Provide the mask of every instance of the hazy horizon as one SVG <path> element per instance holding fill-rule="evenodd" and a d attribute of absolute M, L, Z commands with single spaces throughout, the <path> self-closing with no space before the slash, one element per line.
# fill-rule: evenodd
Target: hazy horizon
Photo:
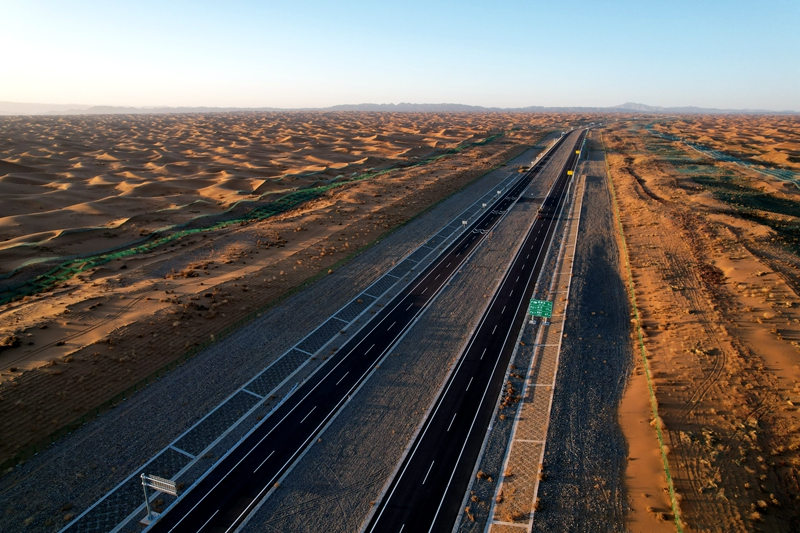
<path fill-rule="evenodd" d="M 776 0 L 756 6 L 746 2 L 707 3 L 673 2 L 663 6 L 621 1 L 607 6 L 585 1 L 567 6 L 510 2 L 502 4 L 409 2 L 402 5 L 364 2 L 296 2 L 168 3 L 102 4 L 85 1 L 67 4 L 43 2 L 13 2 L 5 9 L 9 23 L 0 38 L 3 49 L 15 51 L 5 61 L 0 101 L 62 105 L 165 107 L 313 108 L 366 103 L 449 103 L 488 107 L 609 107 L 632 101 L 659 107 L 686 107 L 778 111 L 800 110 L 800 68 L 790 60 L 800 49 L 793 36 L 800 20 L 800 4 Z"/>
<path fill-rule="evenodd" d="M 658 113 L 765 114 L 787 115 L 800 114 L 799 110 L 785 109 L 743 109 L 709 108 L 689 105 L 669 107 L 654 106 L 640 102 L 627 102 L 611 106 L 542 106 L 532 105 L 515 108 L 503 108 L 495 106 L 475 106 L 453 102 L 430 103 L 426 102 L 391 102 L 385 103 L 369 102 L 337 104 L 325 107 L 298 107 L 294 108 L 221 106 L 147 106 L 99 105 L 80 103 L 59 104 L 36 102 L 18 102 L 0 101 L 0 116 L 23 115 L 34 115 L 105 114 L 116 114 L 179 113 L 248 111 L 287 112 L 319 111 L 323 112 L 338 111 L 417 112 L 569 112 L 575 111 L 598 112 Z"/>

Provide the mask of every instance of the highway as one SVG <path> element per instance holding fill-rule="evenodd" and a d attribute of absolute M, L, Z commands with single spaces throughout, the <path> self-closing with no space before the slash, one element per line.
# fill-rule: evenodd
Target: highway
<path fill-rule="evenodd" d="M 579 156 L 576 152 L 585 135 L 585 130 L 571 133 L 565 145 L 571 154 L 533 224 L 468 344 L 418 435 L 400 466 L 397 474 L 385 489 L 383 497 L 374 508 L 364 527 L 369 532 L 396 532 L 451 531 L 458 517 L 487 430 L 502 390 L 505 372 L 513 352 L 519 330 L 527 316 L 527 306 L 555 231 L 557 215 L 563 202 L 569 181 L 568 170 L 574 170 Z"/>
<path fill-rule="evenodd" d="M 332 355 L 320 370 L 297 388 L 293 395 L 255 428 L 221 459 L 149 526 L 148 531 L 231 531 L 237 528 L 276 484 L 396 342 L 405 330 L 439 292 L 490 230 L 516 201 L 534 177 L 562 147 L 568 136 L 563 136 L 532 169 L 526 172 L 479 217 L 430 265 L 336 353 Z"/>

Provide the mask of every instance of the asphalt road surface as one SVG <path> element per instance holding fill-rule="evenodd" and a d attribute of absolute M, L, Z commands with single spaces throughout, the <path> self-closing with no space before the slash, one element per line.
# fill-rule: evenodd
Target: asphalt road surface
<path fill-rule="evenodd" d="M 360 332 L 331 357 L 317 373 L 299 387 L 292 396 L 243 439 L 187 492 L 162 513 L 150 527 L 148 531 L 232 531 L 241 524 L 315 438 L 408 327 L 468 257 L 484 236 L 516 201 L 534 177 L 567 140 L 565 135 L 532 169 L 522 174 L 515 184 L 504 194 L 498 195 L 498 199 L 443 252 L 438 260 L 430 265 L 389 304 L 382 308 Z"/>
<path fill-rule="evenodd" d="M 370 532 L 399 532 L 450 531 L 462 510 L 461 506 L 489 424 L 502 389 L 504 376 L 516 343 L 517 334 L 527 315 L 527 306 L 546 255 L 570 178 L 567 171 L 574 170 L 579 157 L 576 151 L 585 137 L 585 131 L 571 133 L 562 149 L 569 149 L 571 153 L 518 252 L 424 425 L 403 463 L 367 522 L 365 529 Z"/>

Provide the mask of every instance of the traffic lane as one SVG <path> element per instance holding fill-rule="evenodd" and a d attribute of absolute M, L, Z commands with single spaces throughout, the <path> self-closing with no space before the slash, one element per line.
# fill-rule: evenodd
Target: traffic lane
<path fill-rule="evenodd" d="M 486 402 L 482 403 L 469 430 L 464 444 L 462 456 L 453 467 L 449 484 L 444 496 L 431 524 L 431 528 L 435 531 L 446 526 L 450 527 L 460 512 L 464 494 L 470 482 L 473 468 L 479 455 L 486 430 L 494 414 L 494 405 L 502 392 L 504 381 L 499 374 L 494 380 L 490 379 L 487 385 Z M 521 312 L 527 299 L 532 295 L 535 283 L 529 283 L 530 290 L 523 292 L 523 296 L 518 301 L 518 308 L 510 325 L 504 325 L 510 335 L 519 330 L 526 317 L 525 313 Z M 497 372 L 503 374 L 510 361 L 515 345 L 515 339 L 508 338 L 501 349 Z M 532 271 L 531 279 L 535 280 L 543 266 L 545 254 L 539 254 Z M 548 242 L 555 228 L 553 223 L 543 237 L 542 245 Z"/>
<path fill-rule="evenodd" d="M 225 477 L 223 482 L 215 484 L 213 488 L 214 497 L 210 499 L 205 513 L 193 514 L 180 524 L 182 529 L 186 528 L 190 529 L 203 527 L 207 530 L 224 529 L 229 525 L 237 523 L 276 481 L 275 473 L 287 467 L 314 437 L 316 433 L 329 419 L 330 414 L 312 401 L 306 400 L 292 415 L 281 421 L 277 428 L 281 438 L 262 441 L 250 448 L 250 452 L 238 460 L 230 476 Z M 323 397 L 339 397 L 336 407 L 346 399 L 346 395 L 335 394 L 336 382 L 330 381 L 322 384 L 318 393 Z M 354 361 L 350 372 L 354 375 L 363 371 L 368 371 L 368 365 L 360 361 Z M 339 385 L 345 384 L 338 378 Z M 268 470 L 267 475 L 262 474 Z"/>
<path fill-rule="evenodd" d="M 420 473 L 425 467 L 425 460 L 420 459 L 416 475 L 416 479 L 423 479 L 426 486 L 423 491 L 418 487 L 412 487 L 412 495 L 410 498 L 399 494 L 395 485 L 390 498 L 390 502 L 382 510 L 381 516 L 374 523 L 376 524 L 381 523 L 385 525 L 380 527 L 381 530 L 391 524 L 395 525 L 401 522 L 407 526 L 411 525 L 411 530 L 420 529 L 423 525 L 427 526 L 430 522 L 430 517 L 426 521 L 423 516 L 429 517 L 433 515 L 438 515 L 438 508 L 432 509 L 432 502 L 442 502 L 441 498 L 432 496 L 435 492 L 433 483 L 429 484 L 432 474 L 441 480 L 441 472 L 449 473 L 453 472 L 452 476 L 455 476 L 455 472 L 460 471 L 463 473 L 465 469 L 460 469 L 456 468 L 454 472 L 443 460 L 437 464 L 436 460 L 430 455 L 425 459 L 430 459 L 430 463 L 427 468 L 424 475 Z M 438 438 L 433 437 L 429 438 L 430 426 L 427 430 L 421 440 L 428 439 L 430 449 L 437 450 L 439 457 L 446 457 L 454 455 L 452 447 L 459 441 L 451 439 L 446 433 L 450 433 L 453 424 L 458 417 L 458 413 L 467 409 L 463 396 L 456 399 L 461 405 L 456 409 L 455 414 L 448 423 L 448 427 L 445 431 L 445 434 L 440 433 L 443 422 L 440 417 L 445 419 L 453 413 L 452 405 L 449 410 L 445 407 L 454 400 L 442 400 L 440 407 L 431 418 L 431 426 L 435 425 L 439 430 Z M 536 221 L 527 235 L 523 248 L 533 239 L 533 243 L 530 249 L 542 248 L 543 244 L 548 237 L 553 231 L 546 231 L 544 236 L 541 235 L 541 226 L 537 228 Z M 485 422 L 479 420 L 477 427 L 485 427 L 488 423 L 493 412 L 493 401 L 489 409 L 483 408 L 478 409 L 473 421 L 477 419 L 483 411 Z M 566 172 L 558 181 L 553 195 L 548 196 L 548 198 L 562 198 L 566 183 Z M 489 380 L 487 384 L 494 384 L 493 390 L 488 393 L 489 398 L 498 397 L 502 387 L 502 380 Z M 454 378 L 454 388 L 451 390 L 458 390 L 458 386 L 463 385 L 463 381 L 467 379 L 466 374 L 462 372 L 462 368 L 469 368 L 462 365 L 459 369 L 459 375 Z M 525 260 L 519 261 L 519 254 L 510 271 L 512 275 L 516 272 L 522 272 L 527 265 Z M 504 304 L 501 298 L 496 304 L 493 302 L 486 314 L 497 313 L 497 307 Z M 471 344 L 470 349 L 477 344 L 477 350 L 481 350 L 481 359 L 486 350 L 481 347 L 482 342 Z M 492 327 L 492 333 L 496 332 L 497 324 L 481 324 L 487 327 L 484 331 L 488 331 L 488 326 Z M 416 502 L 422 502 L 422 505 L 428 509 L 420 509 L 418 505 L 412 507 L 411 503 L 412 499 Z M 425 455 L 418 445 L 414 452 L 414 456 L 420 456 Z M 403 470 L 403 478 L 407 475 L 411 478 L 411 469 L 408 467 Z M 510 354 L 513 350 L 512 345 L 504 342 L 503 345 L 508 347 L 508 359 L 510 359 Z M 388 517 L 395 514 L 404 515 L 400 520 L 393 520 Z M 537 261 L 538 265 L 534 265 L 533 271 L 540 271 L 542 261 Z M 509 295 L 506 300 L 505 305 L 508 305 L 508 299 L 511 299 L 513 295 L 513 289 L 508 291 Z M 463 491 L 460 491 L 455 505 L 459 506 Z M 413 509 L 414 510 L 412 523 L 408 521 L 409 513 Z M 467 388 L 471 386 L 475 376 L 470 376 L 470 381 L 467 381 Z M 508 287 L 505 284 L 500 290 L 502 295 Z M 524 319 L 524 315 L 519 315 L 519 326 Z M 471 468 L 470 472 L 464 473 L 467 482 L 471 473 Z M 497 339 L 493 339 L 496 345 L 490 347 L 494 350 L 498 349 L 496 343 Z M 549 220 L 548 229 L 553 228 L 553 223 Z M 461 425 L 466 422 L 465 417 L 462 417 Z M 537 253 L 538 258 L 542 256 L 542 253 Z M 396 501 L 401 501 L 405 503 L 396 504 Z M 496 363 L 500 362 L 500 358 L 497 358 Z M 461 449 L 463 450 L 466 446 L 466 442 Z M 550 201 L 548 207 L 554 204 Z M 533 275 L 528 278 L 528 284 Z M 469 354 L 464 357 L 474 357 Z M 447 447 L 446 453 L 441 453 Z M 474 464 L 473 458 L 469 464 Z M 373 529 L 378 529 L 378 526 L 373 526 Z M 528 251 L 526 258 L 531 254 Z M 518 278 L 515 275 L 515 284 Z M 521 303 L 524 297 L 518 300 Z M 448 474 L 448 483 L 451 478 Z M 505 279 L 511 279 L 510 275 Z M 451 491 L 452 494 L 459 491 Z M 466 373 L 473 373 L 468 371 Z"/>
<path fill-rule="evenodd" d="M 444 497 L 439 492 L 439 497 L 428 500 L 422 500 L 422 508 L 417 508 L 405 526 L 415 530 L 437 530 L 450 527 L 455 519 L 461 511 L 460 507 L 485 435 L 485 429 L 491 421 L 494 411 L 494 405 L 502 392 L 503 382 L 502 375 L 510 360 L 516 342 L 510 338 L 512 333 L 520 328 L 525 318 L 524 314 L 519 312 L 528 296 L 527 291 L 522 291 L 522 298 L 509 298 L 509 304 L 516 304 L 517 308 L 512 315 L 505 317 L 501 326 L 506 332 L 506 336 L 502 343 L 496 338 L 489 349 L 498 354 L 497 363 L 485 383 L 485 393 L 474 412 L 470 427 L 466 428 L 467 420 L 463 421 L 465 428 L 466 436 L 458 452 L 460 457 L 446 465 L 442 464 L 442 472 L 446 479 L 442 478 L 438 486 L 443 487 Z M 554 231 L 554 224 L 549 224 L 544 236 L 539 233 L 529 250 L 542 250 Z M 541 270 L 545 254 L 539 253 L 526 285 L 533 285 L 530 281 L 534 279 Z M 454 446 L 450 446 L 449 456 L 452 456 Z M 525 269 L 519 268 L 517 273 Z M 438 505 L 433 504 L 438 501 Z"/>
<path fill-rule="evenodd" d="M 263 431 L 253 435 L 241 446 L 242 453 L 230 455 L 227 463 L 222 464 L 214 471 L 219 473 L 232 471 L 235 466 L 246 474 L 254 458 L 240 466 L 241 457 L 265 457 L 273 463 L 291 460 L 295 452 L 307 439 L 306 432 L 300 433 L 296 431 L 299 427 L 298 421 L 302 422 L 302 410 L 312 403 L 320 396 L 330 396 L 330 382 L 323 380 L 317 384 L 318 390 L 314 396 L 307 396 L 302 399 L 300 404 L 290 407 L 288 413 L 281 413 L 284 417 L 275 416 L 269 421 L 272 427 L 268 428 L 265 436 Z M 347 355 L 354 356 L 350 361 L 345 359 L 348 370 L 337 376 L 334 385 L 355 385 L 355 379 L 369 367 L 369 360 L 359 356 L 369 355 L 385 336 L 384 332 L 376 328 L 364 340 L 364 349 Z M 232 475 L 224 484 L 219 484 L 220 474 L 208 476 L 206 484 L 221 493 L 215 500 L 227 504 L 231 503 L 231 498 L 238 486 L 245 504 L 249 505 L 252 501 L 253 495 L 258 493 L 236 475 Z M 209 525 L 215 526 L 227 519 L 242 506 L 222 505 L 232 510 L 228 512 L 216 512 L 216 516 L 210 516 L 215 520 Z M 274 430 L 285 436 L 272 450 L 263 449 L 258 446 L 267 446 L 273 443 L 261 444 Z M 192 521 L 184 520 L 181 526 L 202 525 L 200 516 Z M 353 380 L 346 383 L 339 380 L 349 372 Z M 402 319 L 395 309 L 395 315 L 389 314 L 386 318 Z M 315 415 L 320 416 L 323 411 L 318 409 Z M 309 409 L 314 409 L 317 405 L 311 405 Z M 259 468 L 265 465 L 259 464 Z"/>
<path fill-rule="evenodd" d="M 269 443 L 264 444 L 264 440 L 278 428 L 281 423 L 294 425 L 295 428 L 299 427 L 293 413 L 296 408 L 304 409 L 308 405 L 292 406 L 284 418 L 273 417 L 279 422 L 272 427 L 263 431 L 251 435 L 253 441 L 258 438 L 258 442 L 255 446 L 251 443 L 241 445 L 241 453 L 229 455 L 227 464 L 216 469 L 216 474 L 207 476 L 208 483 L 206 485 L 214 484 L 188 512 L 190 512 L 209 496 L 209 492 L 215 490 L 222 493 L 223 497 L 216 497 L 215 501 L 230 504 L 235 490 L 231 492 L 229 485 L 233 484 L 240 489 L 239 492 L 238 505 L 225 505 L 215 511 L 203 522 L 201 526 L 215 526 L 229 519 L 236 514 L 236 520 L 242 517 L 235 513 L 244 505 L 245 512 L 251 504 L 252 505 L 254 497 L 259 497 L 263 492 L 275 479 L 271 479 L 266 485 L 262 482 L 256 484 L 248 483 L 243 486 L 242 480 L 236 475 L 232 475 L 232 470 L 237 468 L 244 473 L 255 461 L 259 461 L 256 471 L 265 466 L 268 462 L 277 464 L 288 455 L 287 463 L 293 461 L 297 453 L 290 453 L 295 446 L 304 448 L 310 439 L 315 435 L 315 428 L 309 436 L 305 430 L 298 436 L 306 438 L 288 439 L 283 440 L 281 446 L 270 446 Z M 494 207 L 504 209 L 511 203 L 509 199 L 530 182 L 531 177 L 529 176 L 521 179 L 501 197 Z M 326 420 L 324 413 L 333 414 L 329 409 L 317 409 L 316 403 L 306 395 L 301 402 L 306 403 L 315 403 L 305 417 L 300 420 L 300 425 L 304 422 L 316 411 L 315 417 L 319 417 L 323 425 Z M 485 227 L 491 227 L 502 214 L 490 212 L 475 222 Z M 467 237 L 465 246 L 455 256 L 467 252 L 475 243 L 476 235 Z M 209 514 L 205 513 L 195 518 L 182 518 L 182 526 L 186 526 L 192 523 L 198 523 Z M 353 376 L 357 376 L 361 372 L 370 366 L 363 365 L 359 368 L 354 368 Z M 176 505 L 167 516 L 172 516 L 176 513 L 186 515 L 178 512 L 180 508 Z M 185 499 L 184 507 L 188 507 L 195 500 Z M 274 478 L 280 477 L 282 472 L 278 471 Z M 398 317 L 398 321 L 406 319 L 408 317 Z M 343 356 L 340 362 L 345 361 L 348 356 Z M 344 378 L 349 371 L 345 372 L 340 378 Z M 229 465 L 236 461 L 232 469 Z M 166 521 L 158 521 L 166 526 Z M 268 451 L 262 448 L 275 448 Z M 426 290 L 423 286 L 420 291 Z M 337 378 L 338 384 L 342 383 Z M 393 322 L 389 329 L 394 326 Z M 437 265 L 442 265 L 441 261 Z M 374 334 L 375 330 L 370 333 Z M 245 479 L 253 479 L 249 477 Z"/>
<path fill-rule="evenodd" d="M 446 438 L 456 420 L 461 418 L 459 425 L 470 419 L 469 414 L 475 410 L 474 402 L 470 405 L 465 404 L 465 399 L 475 399 L 474 395 L 448 395 L 450 389 L 457 391 L 462 385 L 465 393 L 472 387 L 478 387 L 480 383 L 475 383 L 475 377 L 484 374 L 480 362 L 485 360 L 484 365 L 497 360 L 492 355 L 485 357 L 487 352 L 496 353 L 502 343 L 499 337 L 494 336 L 498 325 L 492 322 L 490 331 L 488 327 L 479 329 L 472 344 L 479 348 L 480 354 L 476 356 L 477 350 L 462 359 L 452 381 L 446 385 L 446 391 L 423 431 L 424 434 L 432 424 L 442 426 L 447 422 L 444 438 L 440 437 L 433 446 L 441 450 L 443 444 L 452 449 L 459 441 Z M 431 485 L 425 488 L 431 475 L 441 477 L 436 469 L 442 470 L 442 465 L 432 460 L 425 473 L 421 476 L 423 488 L 416 487 L 414 493 L 421 501 L 438 501 L 438 498 L 430 499 Z M 497 314 L 503 316 L 510 300 L 515 295 L 513 288 L 507 291 L 510 283 L 506 282 L 497 293 L 501 296 L 494 299 L 493 308 L 483 316 Z M 402 503 L 390 503 L 388 507 L 393 505 L 401 514 L 409 509 L 409 505 Z M 406 497 L 390 498 L 391 502 L 409 502 Z M 518 268 L 510 273 L 521 271 L 519 261 L 514 263 Z M 542 223 L 538 223 L 539 228 L 533 233 L 540 235 Z M 493 337 L 495 341 L 495 347 L 488 342 Z M 436 419 L 439 417 L 449 417 L 449 421 Z M 538 222 L 534 222 L 532 230 L 536 228 Z M 401 475 L 405 475 L 407 468 L 404 468 Z M 513 320 L 513 314 L 505 317 Z M 515 276 L 514 284 L 520 277 Z M 505 280 L 511 280 L 510 274 Z M 520 251 L 524 251 L 524 246 Z"/>
<path fill-rule="evenodd" d="M 485 346 L 475 358 L 471 355 L 462 359 L 470 361 L 475 360 L 482 361 L 485 359 L 487 363 L 491 360 L 493 360 L 492 355 L 485 357 L 488 350 L 488 339 L 492 337 L 496 330 L 495 324 L 492 323 L 491 331 L 488 327 L 479 327 L 472 342 L 472 346 Z M 464 398 L 449 396 L 450 387 L 456 387 L 452 390 L 457 390 L 461 386 L 459 379 L 463 372 L 460 366 L 452 382 L 446 385 L 447 389 L 442 397 L 443 399 L 435 409 L 435 416 L 442 412 L 447 413 L 453 412 L 454 408 L 449 403 L 455 398 L 459 401 L 463 401 Z M 513 288 L 509 290 L 509 283 L 507 280 L 501 287 L 492 300 L 497 300 L 486 314 L 485 312 L 484 317 L 488 317 L 496 313 L 501 315 L 506 311 L 502 308 L 507 306 L 507 300 L 513 292 Z M 475 409 L 463 407 L 457 407 L 454 412 L 464 415 L 468 412 Z M 469 378 L 465 377 L 463 385 L 465 391 L 472 386 L 469 382 Z M 408 501 L 405 497 L 399 497 L 391 499 L 394 502 Z M 535 221 L 533 225 L 534 230 L 542 226 L 541 222 Z M 436 422 L 436 417 L 434 416 L 428 420 L 428 426 Z M 447 426 L 452 427 L 451 425 L 458 416 L 449 420 Z M 492 347 L 490 354 L 496 353 L 497 347 Z M 469 369 L 467 364 L 467 371 L 471 374 L 476 374 L 476 372 Z M 517 279 L 507 276 L 505 280 Z M 416 477 L 424 479 L 424 475 L 421 474 Z M 524 246 L 520 250 L 520 254 L 525 251 Z M 429 468 L 437 466 L 433 463 Z M 398 504 L 401 508 L 406 506 Z M 512 273 L 517 271 L 512 268 Z M 383 523 L 391 523 L 388 520 Z M 518 268 L 520 263 L 516 262 Z M 540 233 L 538 230 L 533 233 Z"/>
<path fill-rule="evenodd" d="M 464 440 L 457 436 L 465 433 L 484 409 L 480 407 L 484 397 L 498 396 L 503 382 L 490 379 L 496 370 L 504 337 L 491 331 L 498 325 L 498 321 L 489 321 L 482 330 L 452 383 L 451 389 L 432 418 L 424 440 L 416 450 L 410 465 L 405 474 L 409 480 L 406 491 L 401 486 L 397 489 L 374 528 L 378 532 L 404 523 L 407 531 L 425 531 L 431 519 L 436 513 L 444 489 L 453 471 L 454 459 L 462 452 Z M 498 385 L 485 394 L 478 394 L 481 388 L 485 391 L 495 381 Z M 497 306 L 507 305 L 509 297 L 497 300 Z M 507 331 L 507 327 L 501 324 L 498 329 Z M 460 493 L 455 504 L 460 506 Z M 476 427 L 480 427 L 483 420 L 479 419 Z M 488 414 L 494 412 L 490 407 Z"/>
<path fill-rule="evenodd" d="M 420 457 L 428 456 L 430 460 L 418 460 L 419 468 L 406 470 L 408 478 L 422 481 L 415 487 L 409 482 L 412 498 L 404 497 L 398 490 L 373 530 L 380 531 L 392 525 L 405 524 L 406 531 L 427 531 L 432 517 L 436 516 L 445 486 L 450 483 L 453 472 L 464 472 L 468 479 L 471 475 L 471 469 L 459 469 L 455 463 L 465 446 L 466 439 L 453 437 L 469 433 L 471 428 L 481 428 L 487 425 L 493 411 L 494 401 L 484 401 L 497 397 L 502 390 L 503 380 L 494 379 L 495 373 L 504 369 L 503 360 L 500 356 L 504 346 L 508 345 L 508 334 L 519 309 L 521 291 L 516 276 L 524 272 L 523 263 L 518 260 L 498 292 L 499 296 L 492 304 L 486 315 L 495 319 L 485 322 L 476 334 L 475 341 L 470 347 L 448 394 L 433 417 L 424 443 L 414 453 Z M 535 250 L 537 245 L 541 245 L 544 238 L 539 232 L 534 232 L 540 236 L 526 250 Z M 451 491 L 459 493 L 455 505 L 460 506 L 462 491 Z M 444 502 L 445 509 L 451 505 Z M 427 470 L 423 473 L 428 462 Z"/>
<path fill-rule="evenodd" d="M 488 319 L 484 321 L 478 329 L 461 365 L 441 403 L 431 419 L 425 438 L 424 447 L 418 447 L 414 453 L 415 457 L 424 457 L 426 449 L 437 450 L 436 456 L 455 457 L 460 453 L 463 440 L 454 439 L 453 435 L 464 432 L 464 425 L 471 425 L 483 395 L 468 394 L 470 390 L 479 390 L 490 382 L 491 370 L 497 363 L 501 347 L 505 344 L 506 336 L 499 334 L 508 331 L 508 326 L 518 308 L 513 308 L 514 312 L 508 310 L 515 300 L 520 300 L 521 290 L 514 290 L 517 283 L 516 275 L 523 272 L 523 263 L 518 260 L 501 286 L 485 315 Z M 414 498 L 407 498 L 396 491 L 374 529 L 381 530 L 389 524 L 399 523 L 392 515 L 400 514 L 407 527 L 415 522 L 409 522 L 407 514 L 411 509 L 410 501 L 429 502 L 440 502 L 440 497 L 431 498 L 431 494 L 441 494 L 441 488 L 433 480 L 447 479 L 452 469 L 452 463 L 431 459 L 424 473 L 426 462 L 420 458 L 416 472 L 410 467 L 405 474 L 409 479 L 423 480 L 425 486 L 411 487 Z M 541 223 L 534 223 L 533 234 L 540 234 L 539 241 L 544 239 L 536 226 L 542 227 Z M 431 514 L 422 513 L 417 506 L 415 516 L 431 516 L 436 509 L 430 509 Z M 520 252 L 527 251 L 524 245 Z"/>
<path fill-rule="evenodd" d="M 276 429 L 280 429 L 281 425 L 289 424 L 291 425 L 295 423 L 294 419 L 292 418 L 294 409 L 297 409 L 297 405 L 289 409 L 289 413 L 284 414 L 290 418 L 282 418 L 278 416 L 272 417 L 270 421 L 272 426 L 268 429 L 265 425 L 267 436 Z M 295 444 L 290 441 L 284 440 L 282 442 L 283 446 L 276 449 L 277 450 L 262 451 L 254 447 L 251 442 L 245 442 L 242 448 L 244 449 L 248 449 L 257 453 L 261 452 L 268 457 L 277 454 L 274 458 L 276 460 L 281 458 L 281 455 L 285 455 L 287 444 Z M 370 344 L 366 344 L 363 355 L 367 355 L 372 348 L 377 344 L 383 335 L 379 330 L 374 329 L 370 332 L 370 336 L 365 339 L 367 341 L 375 340 L 375 343 Z M 364 364 L 360 365 L 351 363 L 347 365 L 353 370 L 344 373 L 351 372 L 354 377 L 357 376 L 359 371 L 363 370 Z M 397 321 L 402 319 L 394 309 L 395 315 L 390 314 L 387 318 L 395 318 Z M 230 462 L 237 461 L 241 458 L 239 455 L 231 456 Z M 251 437 L 251 441 L 259 437 L 259 434 Z M 340 376 L 336 380 L 337 384 L 341 385 Z M 223 470 L 226 465 L 221 465 L 220 470 Z M 420 286 L 423 287 L 429 287 L 429 284 Z M 214 476 L 211 480 L 218 481 Z M 323 387 L 320 391 L 325 391 Z M 309 400 L 304 398 L 305 402 Z M 275 413 L 279 415 L 284 413 Z M 226 502 L 229 498 L 225 498 Z M 323 380 L 322 385 L 325 384 Z M 322 412 L 319 410 L 318 414 Z M 222 518 L 223 514 L 219 517 Z"/>
<path fill-rule="evenodd" d="M 186 520 L 180 526 L 204 525 L 208 528 L 223 527 L 232 519 L 238 521 L 241 512 L 247 509 L 262 493 L 265 486 L 269 487 L 277 479 L 270 479 L 268 483 L 247 476 L 251 466 L 260 461 L 253 471 L 261 470 L 269 459 L 267 466 L 289 464 L 312 438 L 333 412 L 320 408 L 317 402 L 320 398 L 346 397 L 338 387 L 349 387 L 348 394 L 360 381 L 361 376 L 369 371 L 373 360 L 362 357 L 376 351 L 376 345 L 386 345 L 397 322 L 405 321 L 416 313 L 408 313 L 405 308 L 398 306 L 382 321 L 386 328 L 374 328 L 364 340 L 364 350 L 352 353 L 355 357 L 347 361 L 344 372 L 332 373 L 319 382 L 314 395 L 303 398 L 300 403 L 292 408 L 292 412 L 276 424 L 272 431 L 285 436 L 276 446 L 273 442 L 262 442 L 271 432 L 261 438 L 255 446 L 251 446 L 245 462 L 237 461 L 236 468 L 245 474 L 245 478 L 233 475 L 223 484 L 213 487 L 223 496 L 215 499 L 221 506 L 210 515 L 212 522 L 200 524 L 201 516 L 192 521 Z M 239 495 L 236 501 L 232 501 L 233 493 L 237 491 L 231 489 L 238 489 Z M 311 429 L 302 432 L 303 425 Z M 241 458 L 237 456 L 230 460 Z"/>
<path fill-rule="evenodd" d="M 390 342 L 392 330 L 396 328 L 396 323 L 405 319 L 412 314 L 405 312 L 403 308 L 397 308 L 385 321 L 386 328 L 377 328 L 366 340 L 371 342 L 366 350 L 348 362 L 348 369 L 341 375 L 334 374 L 324 379 L 320 384 L 314 396 L 308 396 L 296 407 L 292 416 L 285 419 L 276 427 L 276 432 L 284 437 L 278 440 L 279 446 L 272 442 L 266 442 L 253 448 L 253 452 L 238 469 L 244 476 L 232 476 L 227 484 L 233 486 L 220 485 L 218 492 L 230 494 L 232 488 L 236 488 L 239 494 L 235 500 L 229 497 L 224 499 L 224 505 L 210 517 L 212 521 L 205 525 L 213 529 L 238 522 L 265 493 L 277 479 L 282 471 L 292 463 L 336 412 L 339 406 L 360 382 L 362 377 L 370 371 L 374 360 L 364 357 L 375 351 L 374 346 Z M 266 484 L 261 477 L 252 477 L 249 473 L 257 474 L 269 459 L 268 467 L 273 465 L 279 467 Z M 339 402 L 331 411 L 319 402 L 329 398 L 339 398 Z"/>

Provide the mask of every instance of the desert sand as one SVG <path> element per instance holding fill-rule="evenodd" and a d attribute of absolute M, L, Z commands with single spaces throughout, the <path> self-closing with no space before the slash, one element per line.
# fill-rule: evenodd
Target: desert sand
<path fill-rule="evenodd" d="M 679 117 L 672 120 L 664 121 L 655 126 L 655 130 L 684 138 L 748 161 L 770 167 L 800 170 L 800 132 L 796 115 L 708 115 L 704 116 Z"/>
<path fill-rule="evenodd" d="M 0 329 L 4 346 L 0 353 L 0 460 L 6 461 L 101 407 L 131 386 L 202 347 L 315 276 L 328 271 L 386 233 L 555 130 L 573 117 L 550 115 L 438 115 L 343 113 L 289 113 L 152 116 L 10 117 L 0 120 L 4 158 L 0 172 L 0 190 L 3 206 L 0 222 L 0 287 L 7 301 L 0 306 Z M 18 298 L 12 290 L 63 264 L 69 264 L 60 282 L 37 287 Z M 247 217 L 287 197 L 299 193 L 303 199 L 269 217 Z M 101 254 L 116 249 L 135 253 L 107 256 Z"/>
<path fill-rule="evenodd" d="M 631 320 L 643 335 L 680 516 L 686 531 L 788 531 L 797 525 L 800 493 L 800 342 L 800 251 L 797 230 L 800 219 L 800 196 L 796 188 L 730 162 L 719 162 L 697 153 L 680 142 L 671 142 L 650 134 L 643 123 L 621 122 L 603 132 L 609 169 L 616 192 L 641 320 Z M 630 446 L 628 477 L 634 529 L 648 513 L 659 513 L 666 522 L 674 519 L 672 513 L 663 510 L 667 487 L 657 443 L 652 434 L 656 423 L 643 396 L 647 393 L 646 375 L 639 357 L 621 411 L 621 422 Z M 743 158 L 789 164 L 788 155 L 799 150 L 797 117 L 685 117 L 656 124 L 656 129 L 676 129 L 728 153 L 741 150 Z M 642 446 L 648 428 L 655 446 Z"/>
<path fill-rule="evenodd" d="M 412 163 L 430 155 L 508 128 L 508 118 L 493 121 L 463 118 L 454 123 L 439 116 L 422 117 L 343 114 L 286 114 L 278 115 L 95 116 L 62 118 L 4 118 L 0 124 L 4 140 L 0 190 L 4 202 L 0 230 L 0 261 L 4 274 L 29 262 L 110 249 L 167 226 L 174 226 L 204 216 L 219 214 L 244 201 L 263 201 L 297 189 L 333 181 L 357 174 Z"/>

